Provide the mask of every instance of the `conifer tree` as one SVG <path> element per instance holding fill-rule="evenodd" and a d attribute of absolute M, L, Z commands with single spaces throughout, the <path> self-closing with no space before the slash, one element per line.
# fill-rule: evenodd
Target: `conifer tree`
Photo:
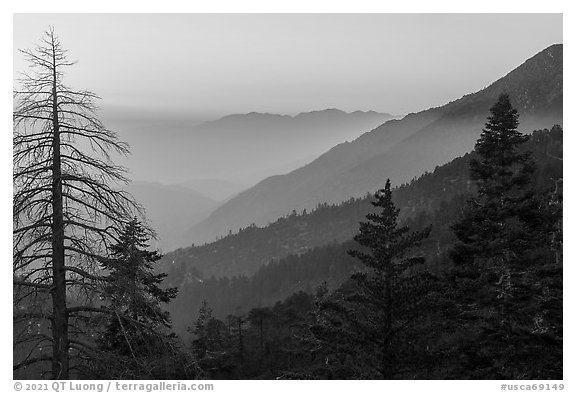
<path fill-rule="evenodd" d="M 383 296 L 375 296 L 373 300 L 382 299 L 385 312 L 385 330 L 390 332 L 395 317 L 394 312 L 394 286 L 398 280 L 399 275 L 415 264 L 424 262 L 421 258 L 405 258 L 407 251 L 418 244 L 429 235 L 430 228 L 423 231 L 410 233 L 408 226 L 398 227 L 398 215 L 400 210 L 396 208 L 392 200 L 392 192 L 389 178 L 386 183 L 385 188 L 376 192 L 372 205 L 382 211 L 375 213 L 371 213 L 367 215 L 368 222 L 360 222 L 360 232 L 353 238 L 356 242 L 370 250 L 368 253 L 357 250 L 351 250 L 348 254 L 359 259 L 363 264 L 369 268 L 374 276 L 371 280 L 366 280 L 367 275 L 359 274 L 354 277 L 360 281 L 375 295 L 380 292 Z"/>
<path fill-rule="evenodd" d="M 147 357 L 153 357 L 171 348 L 173 336 L 166 331 L 170 326 L 169 314 L 161 308 L 162 303 L 169 303 L 177 295 L 177 288 L 161 288 L 166 273 L 154 274 L 155 263 L 162 257 L 157 251 L 147 251 L 149 237 L 147 230 L 135 219 L 127 224 L 117 243 L 111 246 L 111 257 L 101 261 L 102 266 L 108 274 L 102 298 L 108 304 L 104 306 L 109 315 L 106 329 L 98 339 L 98 347 L 102 351 L 134 359 L 143 359 L 144 363 Z"/>
<path fill-rule="evenodd" d="M 458 240 L 451 254 L 455 264 L 454 277 L 455 298 L 461 325 L 469 332 L 465 335 L 469 342 L 461 348 L 466 353 L 468 361 L 459 363 L 469 370 L 475 370 L 472 378 L 541 378 L 543 374 L 529 374 L 535 371 L 542 337 L 534 334 L 542 313 L 540 299 L 546 291 L 539 273 L 552 254 L 550 240 L 557 217 L 557 209 L 546 202 L 546 198 L 536 193 L 530 180 L 535 168 L 530 152 L 522 152 L 521 147 L 529 138 L 518 131 L 518 113 L 511 105 L 508 95 L 502 94 L 490 110 L 491 114 L 475 147 L 476 158 L 471 161 L 470 174 L 478 189 L 477 195 L 469 200 L 461 218 L 451 227 Z"/>
<path fill-rule="evenodd" d="M 463 220 L 452 227 L 460 242 L 453 256 L 456 262 L 467 262 L 468 257 L 473 255 L 477 258 L 484 258 L 493 263 L 498 263 L 502 271 L 504 286 L 508 285 L 509 263 L 526 249 L 528 240 L 521 228 L 522 223 L 517 220 L 526 212 L 533 210 L 533 194 L 528 187 L 535 168 L 529 152 L 520 152 L 519 147 L 529 139 L 518 131 L 518 113 L 511 105 L 508 95 L 503 94 L 490 110 L 491 114 L 475 147 L 477 157 L 470 162 L 470 178 L 477 183 L 478 196 L 470 200 Z"/>
<path fill-rule="evenodd" d="M 521 153 L 518 148 L 529 138 L 518 131 L 518 113 L 511 105 L 508 95 L 502 94 L 490 110 L 491 114 L 475 147 L 476 158 L 470 162 L 470 177 L 477 183 L 478 195 L 469 200 L 462 219 L 451 227 L 459 241 L 452 252 L 452 258 L 462 273 L 471 277 L 492 275 L 498 283 L 497 297 L 502 299 L 508 297 L 512 285 L 513 267 L 514 263 L 522 260 L 521 256 L 533 245 L 531 241 L 537 242 L 537 237 L 530 230 L 528 213 L 536 208 L 533 191 L 529 188 L 530 176 L 535 169 L 529 152 Z"/>
<path fill-rule="evenodd" d="M 261 307 L 256 307 L 258 308 L 254 308 L 248 313 L 247 318 L 251 325 L 256 327 L 257 325 L 259 336 L 259 348 L 262 354 L 264 350 L 264 337 L 265 339 L 264 325 L 266 320 L 271 318 L 273 315 L 269 309 Z"/>
<path fill-rule="evenodd" d="M 399 335 L 406 334 L 412 324 L 416 320 L 414 311 L 422 305 L 426 294 L 420 294 L 420 298 L 414 297 L 414 289 L 418 287 L 425 292 L 427 285 L 419 274 L 412 274 L 411 269 L 423 263 L 423 258 L 410 254 L 409 251 L 429 235 L 430 227 L 423 231 L 411 233 L 408 227 L 398 225 L 398 210 L 393 203 L 391 185 L 388 179 L 384 189 L 377 191 L 372 205 L 379 211 L 366 215 L 368 221 L 360 223 L 360 230 L 354 239 L 362 248 L 349 251 L 350 255 L 359 259 L 367 269 L 352 276 L 353 281 L 347 289 L 345 286 L 320 304 L 319 324 L 312 327 L 315 336 L 327 349 L 328 356 L 326 363 L 335 365 L 330 372 L 333 378 L 391 378 L 395 373 L 398 352 L 394 345 Z M 352 359 L 347 356 L 354 354 Z"/>
<path fill-rule="evenodd" d="M 217 378 L 221 376 L 227 376 L 229 372 L 233 369 L 232 352 L 231 348 L 232 344 L 231 333 L 227 328 L 225 323 L 217 319 L 212 315 L 213 311 L 206 300 L 203 300 L 199 313 L 198 318 L 193 327 L 187 330 L 193 335 L 192 350 L 199 363 L 200 368 L 212 378 Z"/>
<path fill-rule="evenodd" d="M 192 345 L 197 357 L 201 359 L 204 357 L 209 348 L 210 334 L 210 326 L 214 318 L 212 315 L 212 310 L 209 306 L 206 300 L 203 300 L 199 311 L 199 315 L 193 329 L 188 330 L 195 336 Z"/>

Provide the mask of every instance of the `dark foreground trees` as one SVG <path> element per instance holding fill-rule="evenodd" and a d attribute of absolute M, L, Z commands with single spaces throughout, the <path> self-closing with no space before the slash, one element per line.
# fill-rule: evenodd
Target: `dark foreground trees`
<path fill-rule="evenodd" d="M 124 379 L 189 378 L 198 375 L 190 368 L 192 363 L 180 350 L 174 334 L 170 332 L 170 315 L 161 307 L 176 296 L 177 288 L 164 288 L 161 283 L 167 275 L 154 273 L 155 263 L 162 257 L 158 252 L 148 250 L 149 233 L 135 218 L 126 225 L 117 242 L 110 247 L 110 257 L 100 261 L 105 273 L 106 279 L 101 296 L 103 302 L 102 311 L 106 314 L 104 330 L 99 332 L 96 340 L 99 353 L 98 358 L 93 361 L 92 378 Z"/>
<path fill-rule="evenodd" d="M 480 164 L 494 162 L 494 158 L 472 153 L 450 171 L 449 176 L 437 177 L 428 183 L 425 200 L 457 177 L 459 183 L 449 203 L 437 203 L 438 209 L 415 219 L 398 220 L 388 192 L 379 193 L 374 212 L 363 226 L 353 255 L 364 255 L 369 264 L 352 264 L 344 257 L 352 242 L 335 246 L 328 252 L 313 252 L 314 258 L 284 260 L 281 271 L 290 280 L 276 281 L 277 274 L 256 277 L 255 284 L 247 285 L 253 279 L 205 280 L 197 286 L 205 289 L 186 299 L 207 297 L 216 303 L 227 292 L 232 304 L 246 304 L 244 299 L 259 298 L 263 292 L 251 288 L 287 282 L 306 289 L 272 306 L 254 308 L 243 315 L 229 316 L 225 323 L 215 319 L 225 317 L 227 309 L 203 305 L 195 328 L 192 347 L 197 353 L 199 364 L 209 378 L 360 379 L 482 379 L 511 378 L 558 379 L 562 377 L 562 311 L 561 210 L 561 179 L 562 129 L 555 127 L 551 130 L 535 131 L 528 144 L 520 143 L 512 153 L 531 161 L 524 153 L 530 150 L 537 164 L 532 181 L 522 186 L 504 188 L 517 203 L 504 203 L 515 212 L 484 209 L 487 203 L 476 187 L 469 187 L 467 168 L 472 157 Z M 361 271 L 341 286 L 341 279 L 323 284 L 313 296 L 311 289 L 329 276 L 328 270 L 312 273 L 326 261 L 348 267 L 341 272 Z M 516 233 L 516 240 L 522 244 L 509 259 L 511 285 L 507 284 L 497 264 L 505 246 L 513 247 L 515 242 L 499 243 L 499 236 Z M 434 223 L 434 230 L 417 245 L 404 249 L 405 254 L 392 252 L 392 244 L 409 244 L 410 232 L 395 236 L 405 223 L 425 233 L 428 224 Z M 460 229 L 472 241 L 463 245 L 450 231 L 450 223 L 471 218 L 466 212 L 476 208 L 477 221 Z M 496 218 L 495 212 L 509 218 L 497 227 L 503 234 L 477 230 L 480 225 L 487 225 Z M 475 253 L 465 253 L 452 263 L 445 252 L 457 244 L 456 250 L 473 248 Z M 398 274 L 390 274 L 391 298 L 386 295 L 387 282 L 385 272 L 390 265 L 399 267 Z M 432 275 L 426 272 L 434 257 L 441 262 Z M 511 174 L 517 177 L 524 166 L 517 164 Z M 418 263 L 422 255 L 428 257 L 425 264 Z M 376 254 L 393 258 L 374 259 Z M 265 269 L 277 269 L 272 262 Z M 476 240 L 483 245 L 476 249 Z M 472 206 L 465 207 L 467 198 Z M 498 296 L 503 290 L 507 297 Z"/>
<path fill-rule="evenodd" d="M 86 303 L 91 302 L 104 279 L 99 275 L 97 261 L 108 255 L 109 246 L 118 239 L 122 227 L 140 210 L 130 196 L 115 186 L 127 181 L 123 169 L 112 162 L 110 153 L 128 154 L 128 145 L 119 141 L 115 132 L 107 129 L 95 115 L 97 95 L 88 91 L 72 89 L 63 83 L 64 69 L 74 64 L 66 58 L 66 52 L 51 28 L 35 49 L 21 51 L 30 64 L 29 71 L 23 75 L 14 93 L 13 132 L 13 255 L 15 319 L 14 343 L 16 347 L 25 346 L 27 351 L 15 361 L 14 370 L 39 362 L 51 362 L 49 377 L 56 379 L 68 379 L 73 365 L 70 358 L 91 351 L 83 339 L 89 332 L 83 315 Z M 44 327 L 43 334 L 36 334 L 26 327 L 31 324 Z M 69 305 L 68 296 L 78 300 L 74 305 Z"/>
<path fill-rule="evenodd" d="M 462 217 L 452 228 L 458 240 L 451 255 L 455 264 L 453 286 L 457 321 L 467 333 L 457 351 L 461 352 L 460 367 L 472 378 L 540 379 L 549 378 L 562 378 L 562 268 L 554 253 L 561 208 L 552 194 L 537 193 L 532 183 L 535 166 L 530 154 L 519 149 L 529 138 L 518 131 L 518 114 L 511 104 L 507 95 L 501 95 L 490 111 L 490 115 L 475 150 L 479 158 L 471 162 L 470 173 L 478 188 L 478 195 L 470 199 Z"/>
<path fill-rule="evenodd" d="M 237 358 L 235 348 L 236 341 L 234 335 L 234 331 L 238 321 L 235 317 L 228 320 L 228 326 L 222 321 L 215 318 L 212 314 L 212 310 L 206 301 L 204 300 L 200 309 L 198 318 L 193 327 L 188 328 L 188 332 L 192 335 L 191 349 L 194 357 L 198 362 L 199 367 L 206 373 L 209 378 L 219 379 L 220 378 L 229 378 L 231 373 L 234 368 L 234 361 Z M 237 359 L 241 362 L 243 359 Z"/>
<path fill-rule="evenodd" d="M 430 277 L 420 268 L 425 259 L 410 251 L 429 235 L 430 229 L 411 233 L 408 227 L 398 225 L 399 210 L 393 205 L 391 187 L 389 179 L 383 189 L 377 192 L 372 203 L 378 212 L 367 214 L 368 221 L 360 223 L 360 233 L 354 238 L 361 248 L 350 251 L 350 255 L 357 257 L 367 268 L 353 275 L 353 280 L 330 296 L 320 299 L 316 317 L 317 321 L 311 328 L 313 336 L 309 338 L 310 347 L 314 347 L 325 359 L 318 372 L 326 378 L 389 378 L 403 371 L 401 365 L 412 356 L 418 345 L 405 346 L 418 322 L 419 315 L 427 301 Z"/>

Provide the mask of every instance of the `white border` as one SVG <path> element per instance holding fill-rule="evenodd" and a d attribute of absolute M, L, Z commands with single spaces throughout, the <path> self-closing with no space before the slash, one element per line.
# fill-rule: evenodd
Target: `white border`
<path fill-rule="evenodd" d="M 2 5 L 0 25 L 3 53 L 12 53 L 12 13 L 68 13 L 72 12 L 91 13 L 128 13 L 132 12 L 155 13 L 189 12 L 204 13 L 295 12 L 321 12 L 344 13 L 374 12 L 397 13 L 407 12 L 430 13 L 480 12 L 485 13 L 564 13 L 564 19 L 564 86 L 565 117 L 564 121 L 565 151 L 571 153 L 576 146 L 574 140 L 576 131 L 572 111 L 574 100 L 573 94 L 575 65 L 572 37 L 576 36 L 574 30 L 574 15 L 568 1 L 506 1 L 486 0 L 474 2 L 438 0 L 428 1 L 408 1 L 389 3 L 374 0 L 366 1 L 325 1 L 297 0 L 277 2 L 271 0 L 163 1 L 151 0 L 121 3 L 117 0 L 101 0 L 89 3 L 76 0 L 25 0 Z M 504 381 L 296 381 L 216 381 L 217 392 L 243 390 L 290 392 L 295 388 L 311 391 L 328 388 L 332 391 L 359 390 L 366 391 L 382 391 L 382 388 L 398 391 L 409 389 L 449 392 L 496 392 Z M 9 251 L 11 247 L 11 198 L 7 190 L 11 177 L 11 150 L 10 131 L 12 127 L 12 71 L 12 61 L 3 58 L 0 96 L 2 100 L 0 169 L 2 184 L 6 184 L 6 191 L 0 193 L 2 211 L 1 241 L 4 258 L 2 269 L 2 310 L 11 310 L 12 289 Z M 564 303 L 565 344 L 564 349 L 564 379 L 565 391 L 574 391 L 574 342 L 573 336 L 574 314 L 571 310 L 574 303 L 574 291 L 571 284 L 574 277 L 572 262 L 574 254 L 571 238 L 576 217 L 572 202 L 574 193 L 573 178 L 574 160 L 567 154 L 567 164 L 565 170 L 568 179 L 564 183 L 566 205 L 564 212 L 565 234 L 565 273 L 566 281 Z M 12 357 L 8 355 L 12 333 L 10 318 L 6 311 L 2 326 L 4 354 L 1 358 L 2 385 L 6 391 L 13 391 L 12 374 Z"/>

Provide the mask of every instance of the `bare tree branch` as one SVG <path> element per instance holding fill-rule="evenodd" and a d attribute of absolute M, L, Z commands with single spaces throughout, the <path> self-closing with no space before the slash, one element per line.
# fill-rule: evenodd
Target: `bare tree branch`
<path fill-rule="evenodd" d="M 96 116 L 98 95 L 85 90 L 75 90 L 63 84 L 64 69 L 76 62 L 67 60 L 67 56 L 53 30 L 49 29 L 36 48 L 20 51 L 30 65 L 29 71 L 22 73 L 14 91 L 13 132 L 13 264 L 15 293 L 14 302 L 16 310 L 32 309 L 26 313 L 19 312 L 14 323 L 50 314 L 51 322 L 51 355 L 31 356 L 36 347 L 14 366 L 14 370 L 36 363 L 51 361 L 51 378 L 69 378 L 70 360 L 69 349 L 86 350 L 82 336 L 93 330 L 88 321 L 78 318 L 80 309 L 71 307 L 69 297 L 87 300 L 98 295 L 101 287 L 99 283 L 107 278 L 101 275 L 98 266 L 100 259 L 108 257 L 108 245 L 117 240 L 120 226 L 134 217 L 142 215 L 142 209 L 131 196 L 119 188 L 128 181 L 125 169 L 113 163 L 111 153 L 125 155 L 129 153 L 128 145 L 120 141 L 114 131 L 107 129 Z M 35 342 L 27 328 L 15 342 L 18 346 Z"/>

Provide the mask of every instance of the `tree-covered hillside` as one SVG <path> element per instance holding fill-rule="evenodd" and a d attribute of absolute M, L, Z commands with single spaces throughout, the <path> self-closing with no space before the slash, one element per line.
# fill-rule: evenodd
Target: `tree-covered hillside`
<path fill-rule="evenodd" d="M 298 291 L 310 292 L 324 281 L 330 289 L 336 288 L 349 278 L 351 273 L 360 269 L 359 263 L 345 252 L 355 246 L 351 241 L 365 215 L 373 211 L 372 195 L 337 205 L 323 205 L 313 212 L 302 214 L 293 214 L 265 228 L 252 227 L 208 245 L 190 249 L 189 252 L 202 251 L 199 258 L 206 257 L 204 264 L 216 263 L 219 256 L 226 255 L 235 263 L 231 268 L 238 269 L 240 264 L 260 255 L 262 263 L 252 261 L 251 266 L 261 266 L 252 273 L 215 277 L 200 270 L 195 262 L 189 265 L 186 259 L 175 260 L 170 266 L 166 282 L 180 286 L 179 296 L 169 306 L 176 330 L 182 332 L 195 318 L 203 300 L 208 301 L 217 317 L 222 318 L 231 313 L 242 313 L 254 307 L 272 304 Z M 415 250 L 426 257 L 427 268 L 435 274 L 441 274 L 446 268 L 448 251 L 453 245 L 455 238 L 450 227 L 457 219 L 465 206 L 465 200 L 476 191 L 467 169 L 474 154 L 467 154 L 394 190 L 393 199 L 400 210 L 399 221 L 415 230 L 422 230 L 431 224 L 431 234 Z M 535 131 L 521 150 L 532 152 L 537 168 L 534 177 L 536 188 L 542 190 L 554 190 L 560 183 L 562 176 L 562 128 L 554 127 L 550 130 Z M 270 245 L 282 238 L 285 244 L 311 244 L 321 238 L 325 243 L 321 245 L 293 250 Z"/>
<path fill-rule="evenodd" d="M 251 276 L 262 266 L 274 260 L 279 260 L 291 254 L 299 255 L 320 246 L 351 240 L 358 229 L 358 224 L 372 209 L 370 202 L 373 197 L 369 194 L 362 198 L 354 198 L 337 205 L 320 204 L 316 209 L 310 212 L 294 212 L 263 228 L 252 225 L 209 244 L 184 248 L 166 254 L 161 261 L 163 271 L 168 273 L 168 282 L 177 285 L 200 278 L 246 275 Z M 431 214 L 442 206 L 446 209 L 454 208 L 450 202 L 455 198 L 472 192 L 474 187 L 468 175 L 468 170 L 471 154 L 467 154 L 439 167 L 395 189 L 393 193 L 394 202 L 401 209 L 400 220 L 423 221 L 427 215 Z M 543 188 L 553 186 L 554 180 L 562 176 L 562 161 L 558 159 L 562 154 L 562 129 L 558 127 L 548 131 L 544 130 L 534 132 L 531 139 L 523 148 L 533 151 L 539 169 L 535 175 L 538 187 Z"/>
<path fill-rule="evenodd" d="M 436 192 L 455 192 L 451 200 L 439 202 L 436 209 L 426 210 L 414 199 L 413 207 L 418 214 L 399 219 L 389 196 L 379 193 L 373 207 L 384 209 L 379 215 L 373 208 L 353 241 L 321 247 L 298 256 L 291 256 L 263 267 L 253 276 L 202 280 L 184 285 L 171 313 L 179 315 L 179 332 L 198 352 L 199 365 L 213 378 L 356 379 L 562 379 L 562 265 L 561 261 L 562 151 L 562 129 L 555 126 L 551 131 L 536 131 L 527 142 L 512 142 L 523 145 L 514 153 L 519 165 L 509 159 L 488 161 L 497 154 L 483 152 L 470 154 L 413 182 L 423 187 L 421 193 L 429 198 Z M 478 229 L 493 222 L 497 223 L 492 232 Z M 492 210 L 491 198 L 504 207 Z M 186 333 L 182 333 L 184 326 L 195 327 Z M 483 164 L 481 172 L 471 171 Z"/>

